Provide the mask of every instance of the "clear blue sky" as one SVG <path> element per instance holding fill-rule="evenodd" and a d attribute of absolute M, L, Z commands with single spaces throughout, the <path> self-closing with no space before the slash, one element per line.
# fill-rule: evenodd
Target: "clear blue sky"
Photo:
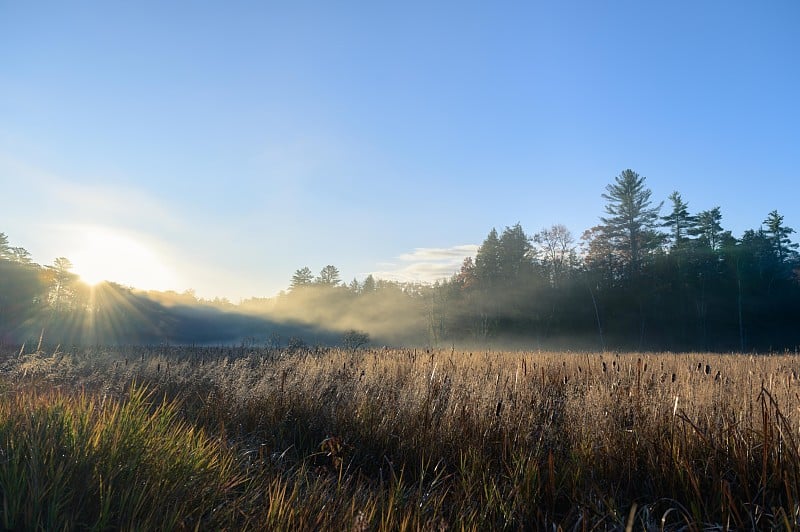
<path fill-rule="evenodd" d="M 657 202 L 677 188 L 695 211 L 721 206 L 724 226 L 738 236 L 778 208 L 788 225 L 800 229 L 800 1 L 561 2 L 0 2 L 0 230 L 44 264 L 59 256 L 93 256 L 88 241 L 104 242 L 120 262 L 139 262 L 141 271 L 169 271 L 170 275 L 149 274 L 154 287 L 194 288 L 203 296 L 269 296 L 286 287 L 295 268 L 337 265 L 346 280 L 377 271 L 420 275 L 444 271 L 481 242 L 490 229 L 520 222 L 529 233 L 562 222 L 578 237 L 603 214 L 602 191 L 623 170 L 630 167 L 646 177 Z"/>

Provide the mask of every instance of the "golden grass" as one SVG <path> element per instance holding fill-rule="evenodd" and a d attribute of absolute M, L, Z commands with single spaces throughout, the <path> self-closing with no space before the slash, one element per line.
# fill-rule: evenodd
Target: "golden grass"
<path fill-rule="evenodd" d="M 190 434 L 214 439 L 208 452 L 222 457 L 199 466 L 205 472 L 235 453 L 236 480 L 210 484 L 237 488 L 210 488 L 231 511 L 214 514 L 229 528 L 320 530 L 525 529 L 560 526 L 566 529 L 700 529 L 712 527 L 793 529 L 800 525 L 800 454 L 796 445 L 800 434 L 800 358 L 794 355 L 613 354 L 399 350 L 312 350 L 294 353 L 270 350 L 158 348 L 130 348 L 97 352 L 9 354 L 2 366 L 6 391 L 0 401 L 61 387 L 79 411 L 101 412 L 128 404 L 132 381 L 140 382 L 156 397 L 168 397 L 174 417 L 165 426 L 180 426 L 180 436 L 168 431 L 154 441 L 169 451 Z M 175 507 L 172 523 L 202 522 L 209 514 Z M 53 516 L 67 511 L 69 504 L 53 501 Z M 115 523 L 127 523 L 117 510 L 109 511 Z M 70 391 L 86 390 L 80 401 Z M 148 412 L 161 408 L 151 401 Z"/>

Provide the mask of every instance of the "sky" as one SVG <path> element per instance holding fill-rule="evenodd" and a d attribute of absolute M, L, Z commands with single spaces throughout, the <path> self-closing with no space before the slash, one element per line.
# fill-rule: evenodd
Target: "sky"
<path fill-rule="evenodd" d="M 315 272 L 333 263 L 346 281 L 372 273 L 385 278 L 428 281 L 451 275 L 492 229 L 520 223 L 529 235 L 557 223 L 566 225 L 577 238 L 603 216 L 605 187 L 627 167 L 645 176 L 657 203 L 678 189 L 693 212 L 721 206 L 724 226 L 736 236 L 760 224 L 775 208 L 800 232 L 800 30 L 800 3 L 795 0 L 755 1 L 371 2 L 0 2 L 0 230 L 43 265 L 65 255 L 88 280 L 107 278 L 140 288 L 194 290 L 202 297 L 270 297 L 288 286 L 293 272 L 307 265 Z"/>

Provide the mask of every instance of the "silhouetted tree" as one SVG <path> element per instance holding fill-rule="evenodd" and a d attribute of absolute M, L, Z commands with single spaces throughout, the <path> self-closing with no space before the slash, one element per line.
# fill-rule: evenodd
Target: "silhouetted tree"
<path fill-rule="evenodd" d="M 22 264 L 32 264 L 31 254 L 25 249 L 21 247 L 10 247 L 9 250 L 9 258 L 13 261 Z"/>
<path fill-rule="evenodd" d="M 292 290 L 296 289 L 300 287 L 311 285 L 314 281 L 314 277 L 312 271 L 307 267 L 303 267 L 303 268 L 296 270 L 292 277 L 291 282 L 290 289 Z"/>
<path fill-rule="evenodd" d="M 475 264 L 472 257 L 466 257 L 463 261 L 459 271 L 455 276 L 454 279 L 455 284 L 462 289 L 470 289 L 474 287 L 477 282 L 477 276 Z"/>
<path fill-rule="evenodd" d="M 353 278 L 353 279 L 349 285 L 348 284 L 348 289 L 354 294 L 359 294 L 361 290 L 361 286 L 356 278 Z"/>
<path fill-rule="evenodd" d="M 662 227 L 667 227 L 670 231 L 670 237 L 672 242 L 673 248 L 678 248 L 683 244 L 694 225 L 694 218 L 689 213 L 687 203 L 683 201 L 681 195 L 678 191 L 674 191 L 668 198 L 672 203 L 672 210 L 670 214 L 661 218 L 663 222 Z"/>
<path fill-rule="evenodd" d="M 714 251 L 719 250 L 724 240 L 730 237 L 730 232 L 726 232 L 722 227 L 721 222 L 722 218 L 720 206 L 708 210 L 702 211 L 695 216 L 696 225 L 690 229 L 690 235 L 698 237 L 698 244 Z"/>
<path fill-rule="evenodd" d="M 371 293 L 376 290 L 376 283 L 375 279 L 371 273 L 365 279 L 362 285 L 361 290 L 361 294 Z"/>
<path fill-rule="evenodd" d="M 500 243 L 497 231 L 493 228 L 477 251 L 475 262 L 475 274 L 480 283 L 485 287 L 491 288 L 496 284 L 500 277 L 501 266 Z"/>
<path fill-rule="evenodd" d="M 27 331 L 18 330 L 35 317 L 41 309 L 41 304 L 46 286 L 41 282 L 40 273 L 40 266 L 31 264 L 23 264 L 7 260 L 0 260 L 0 343 L 12 341 L 17 337 L 17 333 L 23 334 Z"/>
<path fill-rule="evenodd" d="M 499 274 L 506 285 L 511 285 L 519 281 L 531 273 L 532 259 L 532 249 L 529 238 L 525 233 L 521 225 L 518 223 L 511 227 L 506 227 L 499 239 L 497 255 L 499 266 Z"/>
<path fill-rule="evenodd" d="M 52 309 L 56 311 L 61 311 L 70 310 L 73 306 L 73 301 L 75 294 L 75 284 L 77 280 L 77 276 L 71 272 L 73 266 L 70 260 L 64 257 L 57 257 L 50 269 L 52 273 L 50 289 L 49 300 Z"/>
<path fill-rule="evenodd" d="M 602 224 L 602 236 L 610 242 L 611 246 L 619 252 L 630 273 L 635 274 L 641 269 L 643 258 L 659 247 L 661 237 L 656 228 L 656 223 L 659 218 L 659 211 L 662 205 L 651 206 L 651 191 L 645 185 L 645 178 L 628 168 L 615 178 L 615 182 L 606 187 L 607 192 L 601 196 L 608 201 L 605 210 L 608 217 L 601 217 Z"/>
<path fill-rule="evenodd" d="M 533 240 L 539 247 L 542 253 L 542 262 L 547 272 L 549 280 L 552 286 L 557 287 L 566 276 L 569 271 L 576 263 L 574 240 L 569 230 L 563 224 L 556 224 L 549 228 L 543 229 L 534 235 Z"/>
<path fill-rule="evenodd" d="M 764 221 L 766 235 L 770 241 L 777 257 L 780 262 L 785 262 L 796 255 L 796 251 L 798 247 L 798 243 L 792 243 L 789 236 L 796 231 L 789 227 L 783 225 L 784 217 L 779 214 L 777 210 L 773 210 Z"/>
<path fill-rule="evenodd" d="M 10 248 L 8 238 L 6 234 L 0 232 L 0 259 L 10 260 Z"/>
<path fill-rule="evenodd" d="M 342 344 L 344 348 L 353 352 L 368 344 L 370 340 L 369 334 L 363 331 L 352 329 L 345 331 L 342 337 Z"/>
<path fill-rule="evenodd" d="M 622 271 L 624 263 L 621 254 L 607 234 L 603 226 L 598 225 L 586 230 L 581 236 L 582 244 L 581 243 L 583 261 L 596 288 L 609 287 L 617 283 L 622 277 Z"/>
<path fill-rule="evenodd" d="M 326 265 L 320 272 L 320 273 L 316 280 L 317 283 L 322 285 L 329 286 L 337 286 L 341 282 L 339 270 L 335 266 L 331 265 Z"/>

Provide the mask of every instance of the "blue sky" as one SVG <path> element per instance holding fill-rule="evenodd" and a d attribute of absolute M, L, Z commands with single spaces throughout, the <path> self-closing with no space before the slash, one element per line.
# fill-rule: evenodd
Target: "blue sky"
<path fill-rule="evenodd" d="M 800 2 L 787 0 L 768 2 L 339 2 L 205 2 L 0 2 L 0 230 L 44 264 L 61 255 L 97 263 L 98 247 L 119 259 L 104 263 L 110 277 L 128 275 L 114 263 L 142 272 L 129 283 L 230 297 L 269 296 L 286 287 L 295 268 L 337 265 L 347 280 L 380 271 L 384 276 L 431 278 L 453 269 L 492 229 L 520 222 L 529 233 L 561 222 L 577 237 L 603 214 L 602 191 L 623 170 L 630 167 L 646 177 L 657 202 L 677 188 L 694 211 L 722 206 L 723 225 L 737 234 L 758 226 L 770 210 L 779 209 L 788 225 L 800 229 L 798 170 L 800 159 Z"/>

